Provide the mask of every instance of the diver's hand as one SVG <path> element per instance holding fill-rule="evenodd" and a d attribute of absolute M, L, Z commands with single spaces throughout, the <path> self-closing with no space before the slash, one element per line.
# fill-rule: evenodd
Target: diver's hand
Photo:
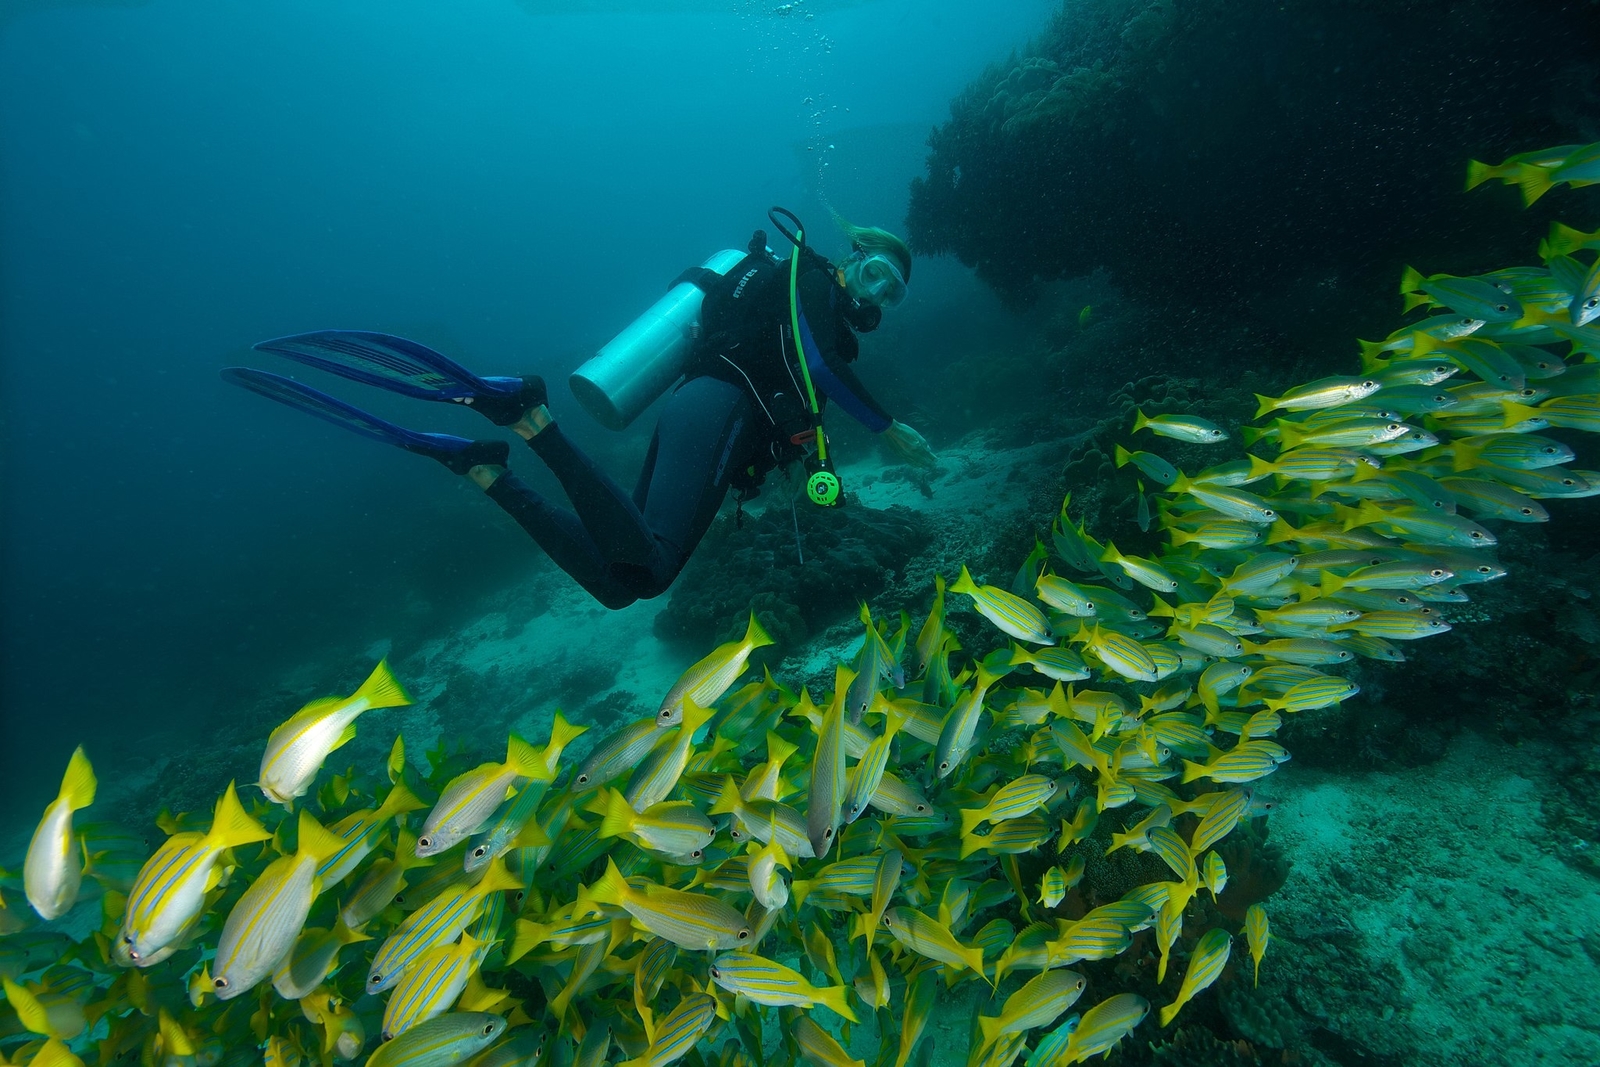
<path fill-rule="evenodd" d="M 908 463 L 926 469 L 931 469 L 937 465 L 937 457 L 920 433 L 910 426 L 896 420 L 883 432 L 883 436 L 895 452 Z"/>

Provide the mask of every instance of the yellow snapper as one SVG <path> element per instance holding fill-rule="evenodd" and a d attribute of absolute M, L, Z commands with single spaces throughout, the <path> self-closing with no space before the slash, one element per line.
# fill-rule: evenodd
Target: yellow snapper
<path fill-rule="evenodd" d="M 657 727 L 664 728 L 681 723 L 683 716 L 683 706 L 686 698 L 703 707 L 708 707 L 722 697 L 744 671 L 751 653 L 756 649 L 774 643 L 751 612 L 744 637 L 737 641 L 723 644 L 688 669 L 671 688 L 663 700 L 654 720 Z"/>
<path fill-rule="evenodd" d="M 820 1003 L 851 1022 L 858 1021 L 847 1000 L 847 987 L 841 986 L 820 988 L 812 985 L 804 976 L 788 967 L 754 954 L 741 952 L 720 955 L 711 964 L 710 977 L 716 984 L 733 993 L 742 995 L 755 1003 L 773 1006 L 792 1005 L 806 1008 Z"/>
<path fill-rule="evenodd" d="M 340 918 L 344 925 L 353 930 L 358 929 L 386 908 L 405 885 L 406 872 L 411 869 L 432 864 L 433 859 L 416 856 L 415 838 L 409 830 L 399 830 L 394 856 L 378 859 L 341 906 Z"/>
<path fill-rule="evenodd" d="M 606 873 L 587 889 L 594 902 L 622 907 L 644 929 L 684 948 L 701 951 L 738 948 L 752 941 L 752 930 L 745 917 L 728 905 L 709 896 L 672 889 L 649 882 L 644 890 L 635 889 L 624 879 L 614 860 L 608 857 Z"/>
<path fill-rule="evenodd" d="M 1111 997 L 1085 1012 L 1069 1039 L 1059 1062 L 1063 1065 L 1084 1062 L 1094 1055 L 1107 1053 L 1143 1021 L 1149 1010 L 1149 1003 L 1143 998 L 1131 993 L 1123 993 Z"/>
<path fill-rule="evenodd" d="M 273 975 L 273 987 L 285 1000 L 298 1000 L 310 996 L 322 982 L 337 966 L 339 952 L 345 945 L 369 940 L 368 936 L 352 930 L 339 921 L 332 930 L 316 929 L 304 929 L 292 948 L 280 961 Z"/>
<path fill-rule="evenodd" d="M 1049 1026 L 1078 1000 L 1088 983 L 1083 975 L 1069 970 L 1056 969 L 1045 971 L 1027 982 L 1007 999 L 998 1017 L 978 1016 L 984 1045 L 993 1044 L 1004 1034 L 1024 1032 L 1030 1029 Z"/>
<path fill-rule="evenodd" d="M 1214 928 L 1204 933 L 1196 946 L 1174 1002 L 1162 1008 L 1159 1014 L 1160 1025 L 1164 1028 L 1171 1023 L 1183 1006 L 1196 995 L 1217 980 L 1228 960 L 1232 943 L 1231 935 L 1221 928 Z"/>
<path fill-rule="evenodd" d="M 457 776 L 447 783 L 425 820 L 416 841 L 416 853 L 420 856 L 432 856 L 444 851 L 482 828 L 492 817 L 519 779 L 535 779 L 547 775 L 554 777 L 547 769 L 543 756 L 527 742 L 514 735 L 509 735 L 505 762 L 488 762 Z"/>
<path fill-rule="evenodd" d="M 81 745 L 72 754 L 57 797 L 47 808 L 31 839 L 24 863 L 23 880 L 27 900 L 43 919 L 50 920 L 65 914 L 77 900 L 83 869 L 73 837 L 72 814 L 93 804 L 97 783 L 93 770 Z"/>
<path fill-rule="evenodd" d="M 244 811 L 239 802 L 234 785 L 231 781 L 215 808 L 212 824 L 207 833 L 189 832 L 171 836 L 142 867 L 129 894 L 114 951 L 119 964 L 149 967 L 157 953 L 172 946 L 204 909 L 206 895 L 221 877 L 216 865 L 226 849 L 268 839 L 272 835 Z"/>
<path fill-rule="evenodd" d="M 321 863 L 344 846 L 344 841 L 320 825 L 307 811 L 300 811 L 297 850 L 270 863 L 240 897 L 224 922 L 212 967 L 214 990 L 219 999 L 227 1000 L 246 992 L 275 970 L 279 962 L 290 953 L 306 921 L 311 905 L 321 888 L 316 872 Z"/>
<path fill-rule="evenodd" d="M 474 885 L 451 885 L 406 917 L 384 941 L 373 960 L 366 981 L 366 992 L 374 994 L 392 987 L 406 968 L 431 947 L 454 940 L 482 911 L 489 893 L 508 890 L 519 891 L 524 888 L 522 880 L 508 872 L 502 859 L 496 859 L 488 868 L 481 881 Z"/>
<path fill-rule="evenodd" d="M 355 719 L 368 710 L 409 705 L 411 700 L 383 660 L 355 693 L 348 697 L 329 697 L 312 701 L 271 732 L 262 760 L 258 784 L 270 800 L 289 808 L 294 800 L 308 791 L 326 757 L 355 736 Z"/>
<path fill-rule="evenodd" d="M 864 1062 L 849 1056 L 839 1043 L 808 1015 L 801 1015 L 791 1027 L 790 1031 L 802 1058 L 815 1067 L 865 1067 Z"/>
<path fill-rule="evenodd" d="M 1253 904 L 1246 910 L 1245 929 L 1248 947 L 1254 963 L 1254 985 L 1259 985 L 1259 967 L 1270 941 L 1270 934 L 1267 914 L 1260 904 Z"/>
<path fill-rule="evenodd" d="M 1020 641 L 1049 645 L 1055 642 L 1048 620 L 1042 611 L 1016 594 L 992 585 L 978 586 L 963 563 L 958 580 L 949 586 L 950 591 L 971 596 L 975 608 L 1003 632 Z"/>
<path fill-rule="evenodd" d="M 912 951 L 953 968 L 969 968 L 982 977 L 984 968 L 981 948 L 963 946 L 950 930 L 948 926 L 907 907 L 895 907 L 884 912 L 881 921 L 899 944 Z"/>

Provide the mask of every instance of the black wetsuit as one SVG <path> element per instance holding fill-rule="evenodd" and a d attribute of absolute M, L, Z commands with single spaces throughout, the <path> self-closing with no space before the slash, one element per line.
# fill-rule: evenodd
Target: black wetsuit
<path fill-rule="evenodd" d="M 690 361 L 686 377 L 663 409 L 632 496 L 626 493 L 552 423 L 528 443 L 561 483 L 573 511 L 557 506 L 508 471 L 487 492 L 561 567 L 604 606 L 615 609 L 660 595 L 672 584 L 705 534 L 731 486 L 753 488 L 770 469 L 800 454 L 797 438 L 810 428 L 789 323 L 788 265 L 755 253 L 708 286 L 702 318 L 706 330 Z M 818 261 L 799 278 L 802 342 L 820 405 L 832 400 L 876 433 L 893 421 L 867 393 L 848 366 L 860 350 L 851 322 L 861 320 L 861 310 L 845 293 L 826 264 Z"/>

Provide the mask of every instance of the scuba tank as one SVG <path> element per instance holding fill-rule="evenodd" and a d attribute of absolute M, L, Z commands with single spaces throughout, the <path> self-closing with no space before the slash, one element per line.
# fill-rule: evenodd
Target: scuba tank
<path fill-rule="evenodd" d="M 569 377 L 569 387 L 585 410 L 601 424 L 616 431 L 625 428 L 681 377 L 698 329 L 704 290 L 688 278 L 710 272 L 721 276 L 746 257 L 746 251 L 727 249 L 710 256 L 699 269 L 691 269 L 651 306 Z"/>

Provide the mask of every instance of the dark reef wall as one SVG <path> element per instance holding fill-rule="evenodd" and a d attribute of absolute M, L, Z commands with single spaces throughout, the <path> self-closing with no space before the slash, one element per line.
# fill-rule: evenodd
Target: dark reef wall
<path fill-rule="evenodd" d="M 1026 53 L 987 70 L 951 103 L 951 119 L 930 134 L 926 177 L 913 181 L 908 226 L 921 253 L 953 253 L 1017 307 L 1033 302 L 1042 283 L 1105 268 L 1128 294 L 1175 311 L 1249 315 L 1310 346 L 1347 352 L 1350 336 L 1388 330 L 1394 289 L 1403 261 L 1432 272 L 1471 273 L 1522 258 L 1548 210 L 1573 195 L 1563 190 L 1526 214 L 1514 209 L 1515 191 L 1499 188 L 1460 196 L 1465 158 L 1493 159 L 1536 146 L 1600 138 L 1600 2 L 1376 0 L 1066 0 L 1062 12 Z"/>

